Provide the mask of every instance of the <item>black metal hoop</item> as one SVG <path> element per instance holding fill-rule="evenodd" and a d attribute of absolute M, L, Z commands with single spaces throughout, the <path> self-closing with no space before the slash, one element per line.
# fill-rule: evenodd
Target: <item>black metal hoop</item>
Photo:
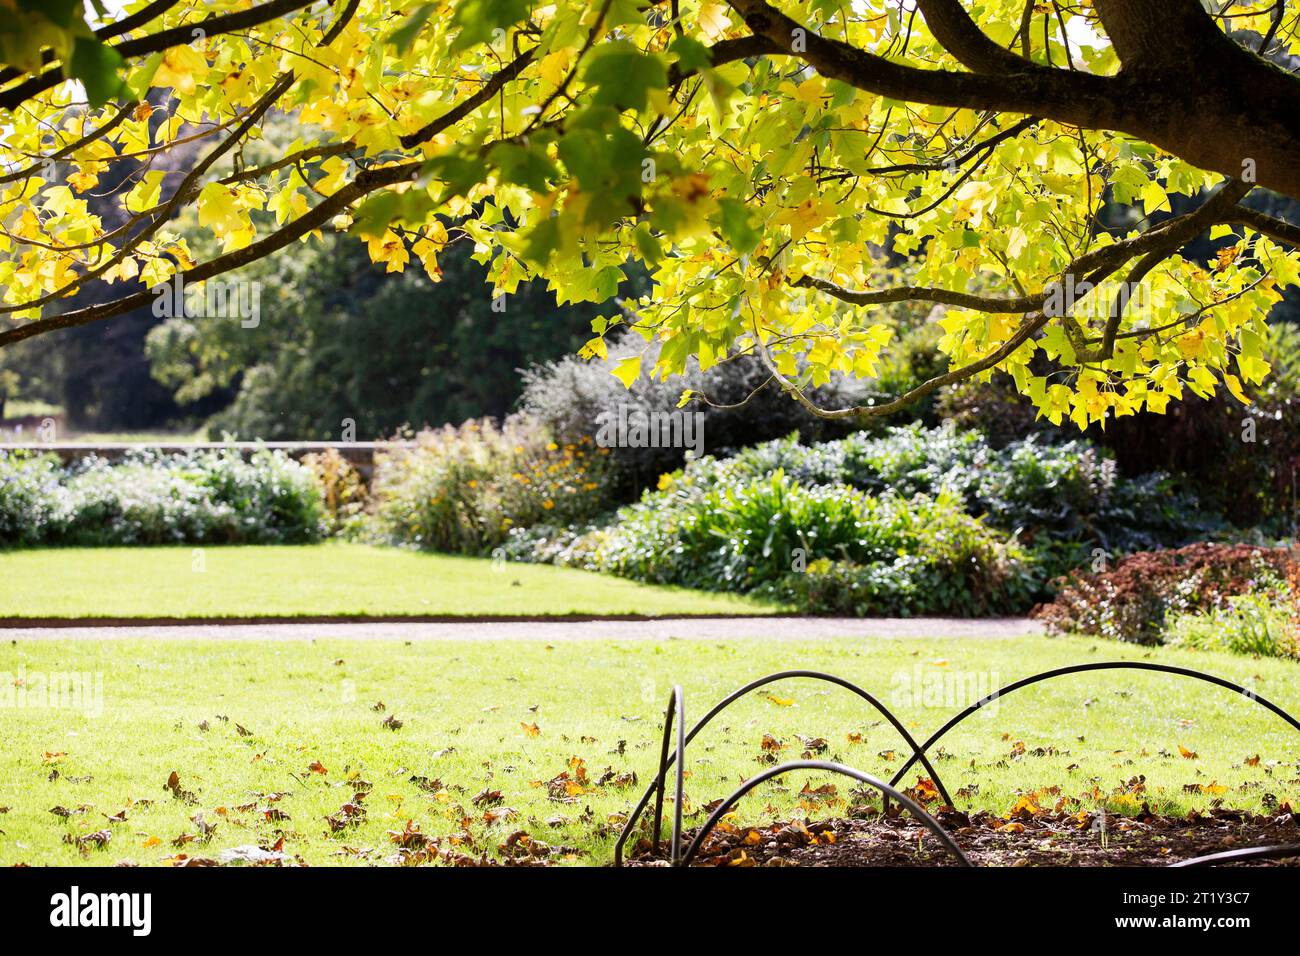
<path fill-rule="evenodd" d="M 934 782 L 945 804 L 952 805 L 951 798 L 925 752 L 898 718 L 872 694 L 850 681 L 827 673 L 808 670 L 790 670 L 767 675 L 750 682 L 730 694 L 717 704 L 696 723 L 680 742 L 676 759 L 679 770 L 679 802 L 681 789 L 681 773 L 680 756 L 687 744 L 725 708 L 750 692 L 771 683 L 788 678 L 807 678 L 832 683 L 849 690 L 864 700 L 889 721 L 911 749 L 912 755 L 907 766 L 919 760 Z M 668 755 L 667 736 L 673 710 L 671 701 L 665 721 L 665 734 L 659 771 L 645 791 L 627 820 L 614 848 L 614 866 L 621 866 L 623 847 L 648 804 L 651 794 L 657 794 L 655 814 L 654 843 L 658 847 L 661 822 L 663 791 L 667 770 L 675 758 Z M 889 798 L 887 794 L 884 802 L 887 809 Z M 680 687 L 674 687 L 674 693 L 680 692 Z"/>
<path fill-rule="evenodd" d="M 1073 665 L 1047 671 L 1010 683 L 960 711 L 919 746 L 897 717 L 870 693 L 843 678 L 816 671 L 797 670 L 778 672 L 750 682 L 715 705 L 689 732 L 685 732 L 684 691 L 675 684 L 666 709 L 659 770 L 628 819 L 614 847 L 614 866 L 621 866 L 623 848 L 653 793 L 656 797 L 653 845 L 657 853 L 660 842 L 664 796 L 668 766 L 676 764 L 676 788 L 670 860 L 673 866 L 689 865 L 707 836 L 731 807 L 759 784 L 790 771 L 801 769 L 823 770 L 847 776 L 880 790 L 886 810 L 890 799 L 895 799 L 926 827 L 963 866 L 974 865 L 943 827 L 913 799 L 895 788 L 904 775 L 917 761 L 928 771 L 946 805 L 953 805 L 943 784 L 927 757 L 928 751 L 953 728 L 986 705 L 1022 687 L 1069 674 L 1116 669 L 1143 670 L 1189 677 L 1226 688 L 1262 705 L 1300 732 L 1300 722 L 1285 710 L 1242 685 L 1189 668 L 1145 662 L 1113 661 Z M 721 802 L 695 836 L 685 854 L 681 853 L 681 825 L 684 790 L 684 758 L 686 745 L 721 711 L 748 692 L 781 679 L 803 677 L 829 682 L 853 691 L 886 717 L 912 749 L 910 756 L 888 783 L 862 771 L 828 761 L 803 760 L 786 763 L 757 774 Z M 1300 856 L 1300 844 L 1245 848 L 1193 858 L 1169 866 L 1194 867 L 1254 859 L 1269 859 Z M 677 746 L 669 754 L 669 738 L 675 725 Z"/>
<path fill-rule="evenodd" d="M 654 851 L 658 852 L 661 834 L 662 810 L 664 795 L 664 770 L 667 764 L 670 733 L 675 721 L 677 733 L 675 754 L 676 772 L 673 824 L 670 849 L 671 865 L 677 865 L 680 854 L 680 841 L 684 780 L 684 692 L 680 685 L 673 685 L 665 716 L 660 763 L 661 771 L 653 788 L 656 793 L 655 818 L 653 836 Z M 615 865 L 621 865 L 621 849 L 623 841 L 622 836 L 616 847 Z"/>
<path fill-rule="evenodd" d="M 896 786 L 919 757 L 927 752 L 954 727 L 986 705 L 1020 688 L 1056 677 L 1085 672 L 1115 669 L 1131 669 L 1152 671 L 1190 677 L 1226 688 L 1253 700 L 1282 718 L 1299 732 L 1300 721 L 1278 706 L 1241 685 L 1203 672 L 1177 666 L 1145 662 L 1112 661 L 1073 665 L 1044 672 L 1011 683 L 979 700 L 953 717 L 928 738 L 908 759 L 892 777 L 890 783 Z"/>
<path fill-rule="evenodd" d="M 971 867 L 972 863 L 946 830 L 916 802 L 889 784 L 867 773 L 839 764 L 827 761 L 802 760 L 790 762 L 768 769 L 746 781 L 716 808 L 696 835 L 681 860 L 681 866 L 689 866 L 705 839 L 721 819 L 739 799 L 765 781 L 794 770 L 818 770 L 845 775 L 878 789 L 885 797 L 895 799 L 939 839 L 940 843 L 956 858 L 960 866 Z"/>
<path fill-rule="evenodd" d="M 1289 857 L 1300 857 L 1300 844 L 1288 844 L 1269 846 L 1243 848 L 1206 855 L 1170 864 L 1168 868 L 1198 867 L 1256 859 L 1277 859 Z"/>

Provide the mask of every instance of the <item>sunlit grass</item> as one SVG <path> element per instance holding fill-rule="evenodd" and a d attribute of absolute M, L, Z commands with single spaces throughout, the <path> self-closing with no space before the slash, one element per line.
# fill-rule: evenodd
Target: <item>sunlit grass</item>
<path fill-rule="evenodd" d="M 386 834 L 412 824 L 428 835 L 471 834 L 465 853 L 492 852 L 515 830 L 580 850 L 574 862 L 602 865 L 611 859 L 613 822 L 630 808 L 656 765 L 662 710 L 673 681 L 683 684 L 691 721 L 730 690 L 763 673 L 794 667 L 830 670 L 877 693 L 920 739 L 968 701 L 934 690 L 942 676 L 987 687 L 1063 664 L 1121 658 L 1176 662 L 1240 681 L 1295 713 L 1300 711 L 1300 686 L 1295 663 L 1111 644 L 1081 639 L 833 641 L 690 641 L 691 623 L 681 622 L 681 640 L 635 642 L 439 641 L 40 641 L 1 644 L 0 803 L 0 864 L 84 862 L 63 838 L 109 828 L 113 839 L 86 862 L 158 864 L 179 853 L 216 858 L 224 848 L 284 839 L 284 851 L 317 865 L 383 861 L 397 849 Z M 1020 792 L 1060 787 L 1060 795 L 1133 812 L 1146 800 L 1159 811 L 1223 804 L 1250 809 L 1300 797 L 1296 732 L 1241 695 L 1183 678 L 1121 670 L 1068 677 L 1017 691 L 962 725 L 944 741 L 938 771 L 964 806 L 1007 812 Z M 888 778 L 905 750 L 892 729 L 850 693 L 831 686 L 793 679 L 752 695 L 726 711 L 692 743 L 688 757 L 688 826 L 701 804 L 724 795 L 759 768 L 764 733 L 784 742 L 781 760 L 797 758 L 805 746 L 796 735 L 825 738 L 827 758 Z M 102 714 L 16 705 L 14 680 L 36 688 L 42 675 L 72 671 L 103 675 Z M 796 804 L 804 782 L 835 784 L 837 800 L 820 813 L 843 813 L 848 780 L 797 772 L 758 789 L 739 809 L 747 821 L 806 812 Z M 363 822 L 332 835 L 325 819 L 353 797 L 352 774 L 373 784 Z M 578 757 L 588 776 L 568 802 L 552 800 L 545 783 L 578 767 Z M 487 788 L 514 814 L 490 824 L 472 798 Z M 196 830 L 195 813 L 218 825 L 210 844 L 172 842 Z M 595 786 L 605 768 L 639 775 L 637 787 Z M 176 801 L 163 786 L 173 770 L 197 803 Z M 265 817 L 270 805 L 289 815 L 278 823 Z M 441 781 L 427 793 L 411 777 Z M 397 731 L 382 726 L 389 715 L 403 722 Z M 105 819 L 129 806 L 125 823 Z M 49 813 L 54 806 L 74 812 L 65 819 Z"/>
<path fill-rule="evenodd" d="M 775 608 L 746 598 L 649 585 L 577 570 L 342 543 L 302 546 L 265 546 L 50 549 L 0 552 L 0 617 L 139 617 L 354 616 L 636 614 L 759 614 Z"/>

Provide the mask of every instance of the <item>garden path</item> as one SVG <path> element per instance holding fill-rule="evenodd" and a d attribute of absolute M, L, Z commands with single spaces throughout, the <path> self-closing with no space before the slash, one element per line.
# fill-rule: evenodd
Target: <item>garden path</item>
<path fill-rule="evenodd" d="M 0 640 L 151 638 L 168 639 L 257 640 L 330 638 L 423 641 L 450 640 L 659 640 L 674 639 L 717 640 L 748 639 L 801 640 L 839 638 L 1010 638 L 1042 634 L 1042 626 L 1028 618 L 964 619 L 940 618 L 844 618 L 760 617 L 707 618 L 696 617 L 629 620 L 377 621 L 284 623 L 280 622 L 155 624 L 103 626 L 64 625 L 35 627 L 7 624 L 0 628 Z"/>

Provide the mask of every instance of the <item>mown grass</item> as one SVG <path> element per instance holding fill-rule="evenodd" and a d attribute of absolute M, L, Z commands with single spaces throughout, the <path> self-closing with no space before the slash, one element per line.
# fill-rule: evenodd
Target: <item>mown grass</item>
<path fill-rule="evenodd" d="M 0 644 L 0 739 L 0 864 L 163 864 L 179 853 L 214 858 L 230 847 L 283 840 L 283 851 L 314 865 L 382 863 L 397 850 L 388 834 L 410 824 L 429 836 L 470 835 L 461 851 L 493 853 L 517 829 L 576 852 L 564 858 L 583 865 L 609 862 L 617 814 L 628 811 L 656 765 L 662 708 L 672 682 L 684 684 L 691 719 L 735 687 L 763 673 L 793 667 L 830 670 L 877 692 L 921 738 L 967 701 L 923 691 L 938 674 L 999 685 L 1043 668 L 1123 657 L 1181 663 L 1243 682 L 1293 712 L 1300 712 L 1295 663 L 1065 639 L 800 642 L 783 640 L 605 642 L 328 640 L 242 641 L 39 640 Z M 1022 689 L 967 722 L 945 740 L 938 770 L 966 806 L 1008 812 L 1020 793 L 1059 786 L 1059 795 L 1130 812 L 1148 800 L 1154 809 L 1179 812 L 1213 803 L 1253 809 L 1300 797 L 1296 734 L 1276 717 L 1240 695 L 1184 678 L 1122 671 L 1081 675 Z M 824 757 L 889 777 L 904 750 L 890 727 L 845 690 L 795 679 L 741 700 L 698 737 L 688 753 L 688 825 L 699 824 L 698 809 L 759 769 L 765 733 L 786 744 L 779 759 L 797 758 L 805 746 L 796 735 L 827 741 Z M 849 781 L 819 773 L 796 773 L 760 788 L 739 806 L 743 819 L 844 813 Z M 43 675 L 71 671 L 103 675 L 102 714 L 16 705 L 15 680 L 36 688 Z M 373 784 L 364 821 L 331 834 L 325 819 L 353 797 L 357 777 Z M 805 782 L 834 784 L 837 793 L 824 807 L 798 795 Z M 109 845 L 82 855 L 68 840 L 107 828 Z M 217 826 L 209 843 L 173 843 L 196 830 L 195 813 Z M 595 784 L 606 769 L 639 775 L 637 787 Z M 163 786 L 173 771 L 196 802 L 178 800 Z M 546 783 L 566 771 L 576 785 L 553 799 Z M 501 791 L 493 808 L 472 803 L 483 789 Z M 922 694 L 902 693 L 920 675 Z M 389 715 L 401 720 L 400 730 L 382 726 Z M 487 811 L 514 811 L 489 823 Z M 124 823 L 106 819 L 126 808 Z M 268 820 L 268 807 L 288 815 Z"/>
<path fill-rule="evenodd" d="M 333 542 L 307 546 L 266 546 L 46 549 L 0 552 L 0 618 L 342 616 L 641 614 L 645 615 L 766 613 L 775 608 L 743 597 L 656 586 L 570 569 Z"/>

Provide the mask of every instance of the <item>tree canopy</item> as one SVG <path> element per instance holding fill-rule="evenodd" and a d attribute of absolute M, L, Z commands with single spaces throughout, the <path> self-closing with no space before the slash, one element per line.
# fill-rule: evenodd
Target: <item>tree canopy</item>
<path fill-rule="evenodd" d="M 1300 198 L 1300 81 L 1289 69 L 1300 49 L 1299 16 L 1286 4 L 1175 0 L 876 0 L 767 3 L 762 0 L 449 0 L 297 0 L 97 3 L 86 21 L 77 0 L 2 0 L 0 13 L 0 109 L 5 130 L 0 151 L 0 345 L 122 314 L 155 300 L 151 288 L 180 272 L 188 283 L 213 279 L 327 230 L 351 230 L 390 271 L 422 266 L 434 280 L 448 243 L 471 242 L 497 298 L 540 276 L 566 301 L 609 303 L 584 352 L 603 355 L 608 331 L 629 324 L 660 343 L 653 365 L 631 356 L 616 367 L 619 378 L 679 373 L 692 355 L 706 367 L 740 351 L 756 351 L 780 385 L 821 416 L 883 416 L 950 383 L 1003 369 L 1045 417 L 1082 426 L 1225 388 L 1238 397 L 1270 371 L 1262 352 L 1267 312 L 1300 277 L 1300 227 L 1252 207 L 1252 190 Z M 910 299 L 938 304 L 949 370 L 890 400 L 863 407 L 820 409 L 804 392 L 837 371 L 871 376 L 892 336 L 877 307 Z M 134 163 L 116 226 L 89 212 L 86 197 L 114 163 Z M 246 160 L 270 115 L 292 114 L 301 135 L 266 162 Z M 173 224 L 190 207 L 220 251 L 196 257 Z M 616 297 L 631 261 L 645 265 L 654 288 L 636 301 Z M 198 158 L 181 172 L 154 168 L 156 158 L 198 141 Z M 94 282 L 109 285 L 98 303 L 60 312 L 59 301 Z M 1219 243 L 1209 262 L 1183 255 L 1187 243 L 1207 235 Z M 912 259 L 905 284 L 892 267 Z"/>

